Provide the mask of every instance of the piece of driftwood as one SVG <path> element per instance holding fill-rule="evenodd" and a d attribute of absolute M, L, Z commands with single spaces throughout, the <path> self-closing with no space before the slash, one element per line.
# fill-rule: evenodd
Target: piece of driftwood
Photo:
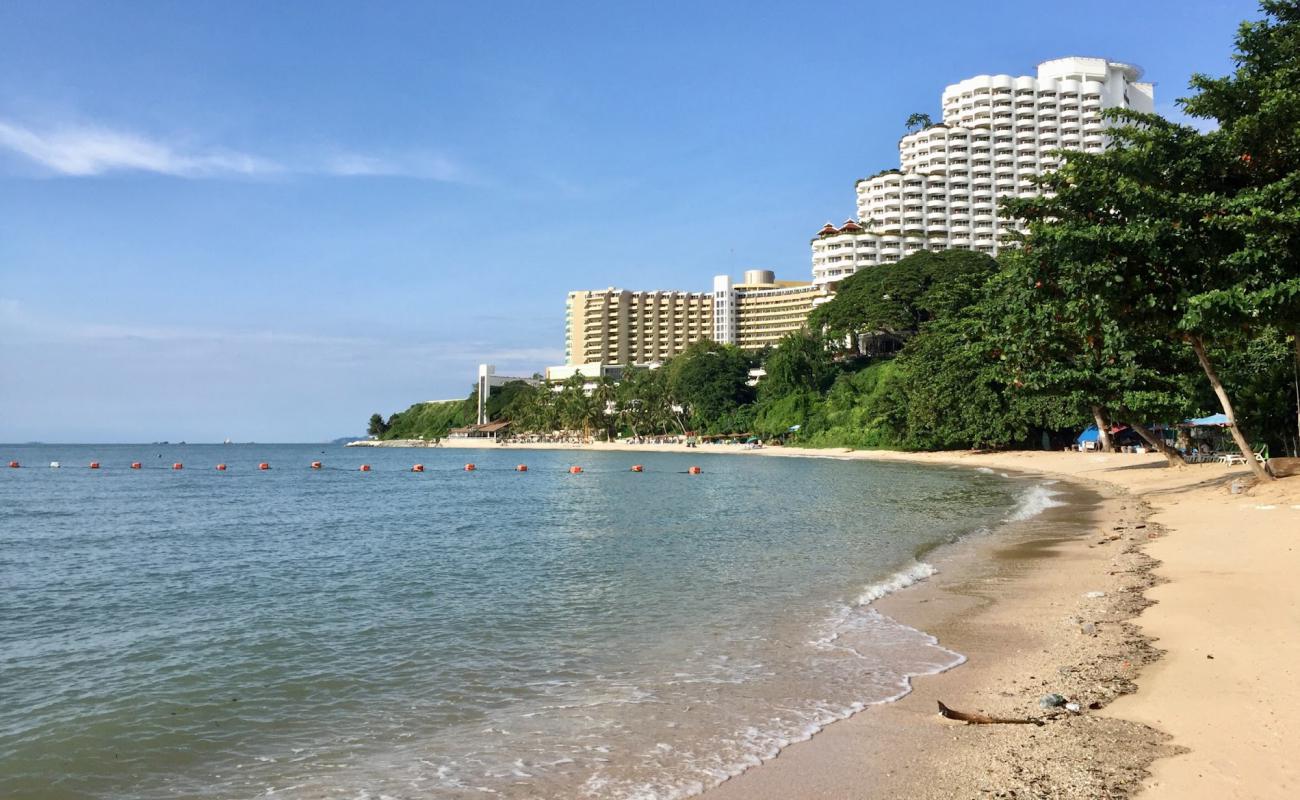
<path fill-rule="evenodd" d="M 948 707 L 939 700 L 938 705 L 940 715 L 948 719 L 966 722 L 968 724 L 1032 724 L 1040 726 L 1044 724 L 1043 720 L 1026 718 L 1022 719 L 994 717 L 982 714 L 961 712 Z"/>
<path fill-rule="evenodd" d="M 1268 466 L 1273 475 L 1279 478 L 1300 476 L 1300 458 L 1273 458 L 1268 462 Z"/>

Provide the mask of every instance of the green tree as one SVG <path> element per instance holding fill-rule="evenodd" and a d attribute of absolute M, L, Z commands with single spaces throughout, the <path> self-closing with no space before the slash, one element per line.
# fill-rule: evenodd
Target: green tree
<path fill-rule="evenodd" d="M 1246 242 L 1234 259 L 1256 279 L 1238 281 L 1231 288 L 1219 287 L 1194 300 L 1193 312 L 1218 318 L 1218 324 L 1248 324 L 1264 319 L 1290 335 L 1293 354 L 1292 379 L 1300 373 L 1300 245 L 1297 239 L 1300 169 L 1300 97 L 1296 89 L 1300 80 L 1300 6 L 1292 0 L 1263 0 L 1260 4 L 1264 19 L 1242 23 L 1236 36 L 1235 71 L 1218 79 L 1197 73 L 1190 83 L 1196 94 L 1179 102 L 1190 116 L 1216 121 L 1221 136 L 1228 140 L 1240 194 L 1234 213 L 1224 215 L 1223 223 L 1241 229 Z M 1295 393 L 1295 427 L 1300 438 L 1300 388 Z"/>
<path fill-rule="evenodd" d="M 735 412 L 737 408 L 752 401 L 754 391 L 747 383 L 752 362 L 748 356 L 737 347 L 717 343 L 710 340 L 700 340 L 688 346 L 684 352 L 674 358 L 664 367 L 668 372 L 669 399 L 682 407 L 693 428 L 718 432 L 722 420 Z"/>
<path fill-rule="evenodd" d="M 918 112 L 910 114 L 905 123 L 905 126 L 909 133 L 931 127 L 933 123 L 930 115 L 922 112 Z"/>
<path fill-rule="evenodd" d="M 367 429 L 369 435 L 377 438 L 381 436 L 387 431 L 388 427 L 380 413 L 373 413 L 370 418 Z"/>
<path fill-rule="evenodd" d="M 836 370 L 824 340 L 805 331 L 785 335 L 765 358 L 762 363 L 765 374 L 758 385 L 758 396 L 760 401 L 777 399 L 797 393 L 808 393 L 820 396 L 835 380 Z"/>
<path fill-rule="evenodd" d="M 601 376 L 597 381 L 591 396 L 591 408 L 593 421 L 604 432 L 606 441 L 612 441 L 616 435 L 615 426 L 618 419 L 617 401 L 618 397 L 617 386 L 613 379 L 607 376 Z"/>
<path fill-rule="evenodd" d="M 1187 373 L 1197 367 L 1188 361 L 1189 353 L 1164 340 L 1128 331 L 1107 315 L 1107 307 L 1042 281 L 1038 258 L 1029 248 L 1004 254 L 1002 271 L 990 283 L 985 316 L 993 349 L 1010 383 L 1009 391 L 1045 398 L 1052 397 L 1072 401 L 1080 409 L 1089 412 L 1100 433 L 1103 449 L 1114 449 L 1108 433 L 1111 423 L 1122 422 L 1133 428 L 1149 445 L 1163 453 L 1171 463 L 1182 463 L 1182 456 L 1147 428 L 1147 422 L 1182 419 L 1196 409 Z"/>
<path fill-rule="evenodd" d="M 809 315 L 808 327 L 837 342 L 860 333 L 880 334 L 902 338 L 914 334 L 927 321 L 958 312 L 978 300 L 983 284 L 998 270 L 997 262 L 987 255 L 967 250 L 950 250 L 939 252 L 921 251 L 894 263 L 860 271 L 841 282 L 833 299 L 815 308 Z"/>
<path fill-rule="evenodd" d="M 557 399 L 557 410 L 560 423 L 563 428 L 570 431 L 582 431 L 584 436 L 588 434 L 593 417 L 592 403 L 585 390 L 586 378 L 578 373 L 565 380 Z"/>

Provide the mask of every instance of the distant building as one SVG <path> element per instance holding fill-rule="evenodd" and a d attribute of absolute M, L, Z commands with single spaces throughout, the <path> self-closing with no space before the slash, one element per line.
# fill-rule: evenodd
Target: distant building
<path fill-rule="evenodd" d="M 476 386 L 477 404 L 477 423 L 480 427 L 489 423 L 487 408 L 487 403 L 492 390 L 513 382 L 524 382 L 535 385 L 539 381 L 529 378 L 502 376 L 495 373 L 495 366 L 488 364 L 480 364 Z"/>
<path fill-rule="evenodd" d="M 1034 196 L 1039 192 L 1032 179 L 1059 166 L 1058 148 L 1099 152 L 1108 144 L 1103 109 L 1126 108 L 1144 112 L 1154 111 L 1153 84 L 1140 82 L 1141 68 L 1101 58 L 1069 57 L 1042 62 L 1033 76 L 980 75 L 946 87 L 942 95 L 942 121 L 906 135 L 899 142 L 900 168 L 887 170 L 857 182 L 857 217 L 837 226 L 827 223 L 811 241 L 813 283 L 830 286 L 866 267 L 889 263 L 921 250 L 968 249 L 996 256 L 1015 224 L 998 216 L 998 203 L 1005 198 Z"/>
<path fill-rule="evenodd" d="M 748 270 L 739 284 L 726 275 L 715 276 L 713 292 L 600 290 L 569 292 L 566 304 L 566 365 L 547 369 L 547 381 L 564 380 L 575 366 L 582 366 L 585 377 L 598 377 L 605 372 L 593 373 L 585 367 L 609 368 L 660 364 L 684 351 L 690 344 L 707 338 L 754 351 L 775 343 L 784 335 L 802 329 L 814 302 L 828 295 L 825 287 L 798 281 L 778 281 L 770 270 Z"/>
<path fill-rule="evenodd" d="M 607 364 L 622 365 L 659 363 L 681 353 L 690 343 L 713 336 L 712 295 L 703 292 L 665 291 L 632 291 L 611 288 L 603 290 L 570 292 L 567 298 L 565 364 Z"/>
<path fill-rule="evenodd" d="M 616 380 L 621 379 L 625 368 L 621 365 L 597 363 L 590 363 L 586 364 L 571 364 L 547 367 L 545 371 L 545 377 L 548 384 L 562 383 L 576 375 L 593 382 L 603 377 L 607 377 Z"/>
<path fill-rule="evenodd" d="M 774 345 L 784 336 L 804 328 L 809 313 L 817 301 L 828 295 L 825 287 L 798 281 L 777 281 L 773 272 L 768 270 L 747 270 L 741 283 L 735 285 L 729 275 L 714 276 L 713 339 L 721 343 L 732 344 L 747 350 L 755 350 Z"/>

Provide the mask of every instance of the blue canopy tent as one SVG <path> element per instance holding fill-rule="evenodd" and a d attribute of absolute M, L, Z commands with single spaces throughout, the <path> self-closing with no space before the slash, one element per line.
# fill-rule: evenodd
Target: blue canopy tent
<path fill-rule="evenodd" d="M 1098 442 L 1100 438 L 1098 428 L 1095 424 L 1087 427 L 1076 439 L 1076 443 L 1081 445 Z M 1128 426 L 1115 425 L 1111 427 L 1112 437 L 1128 430 Z"/>
<path fill-rule="evenodd" d="M 1093 443 L 1099 441 L 1099 428 L 1095 425 L 1089 425 L 1076 439 L 1076 443 L 1082 445 L 1086 443 Z"/>

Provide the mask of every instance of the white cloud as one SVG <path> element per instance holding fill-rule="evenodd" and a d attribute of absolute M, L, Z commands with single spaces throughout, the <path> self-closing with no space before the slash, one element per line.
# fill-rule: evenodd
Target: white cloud
<path fill-rule="evenodd" d="M 326 158 L 318 168 L 320 172 L 331 175 L 349 177 L 405 177 L 457 183 L 469 183 L 473 178 L 465 168 L 450 159 L 438 155 L 418 154 L 396 157 L 385 157 L 352 153 L 337 153 Z"/>
<path fill-rule="evenodd" d="M 97 176 L 115 172 L 146 172 L 183 178 L 256 177 L 299 174 L 344 177 L 399 177 L 465 184 L 473 180 L 469 171 L 451 159 L 435 154 L 415 153 L 394 157 L 336 151 L 322 158 L 275 159 L 222 148 L 188 148 L 133 133 L 96 126 L 69 126 L 41 131 L 0 118 L 0 151 L 7 150 L 52 173 L 65 176 Z"/>
<path fill-rule="evenodd" d="M 234 151 L 182 152 L 164 143 L 131 134 L 95 127 L 66 128 L 43 133 L 0 120 L 0 147 L 10 150 L 45 168 L 62 175 L 77 176 L 92 176 L 114 171 L 142 171 L 189 178 L 235 175 L 251 176 L 278 172 L 283 169 L 273 161 Z"/>

